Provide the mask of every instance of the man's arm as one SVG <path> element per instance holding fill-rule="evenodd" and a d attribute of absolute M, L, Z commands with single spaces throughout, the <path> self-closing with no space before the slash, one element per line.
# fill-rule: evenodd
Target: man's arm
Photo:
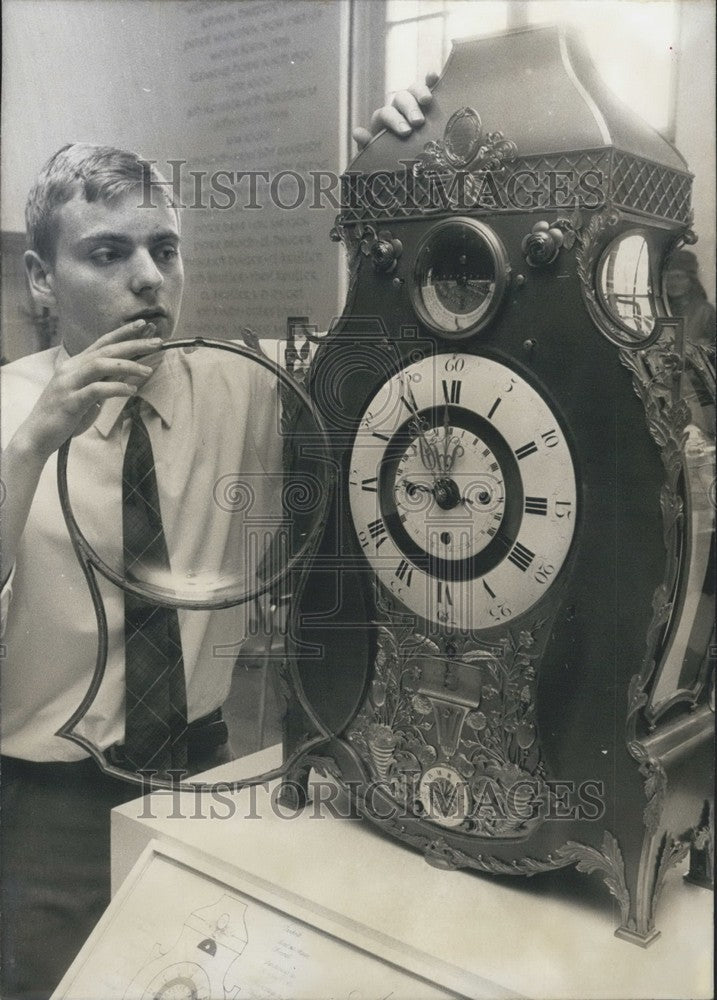
<path fill-rule="evenodd" d="M 131 359 L 157 352 L 162 339 L 150 337 L 155 328 L 142 320 L 125 325 L 98 339 L 91 347 L 60 364 L 29 415 L 18 428 L 2 453 L 3 498 L 2 517 L 2 559 L 0 577 L 3 585 L 7 582 L 42 471 L 48 459 L 68 438 L 85 430 L 93 423 L 105 398 L 134 396 L 138 386 L 148 378 L 155 367 Z"/>

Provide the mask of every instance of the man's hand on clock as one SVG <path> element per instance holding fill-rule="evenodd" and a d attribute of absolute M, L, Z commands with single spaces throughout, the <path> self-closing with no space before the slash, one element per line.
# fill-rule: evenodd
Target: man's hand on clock
<path fill-rule="evenodd" d="M 404 138 L 424 124 L 425 119 L 423 111 L 430 106 L 432 99 L 431 89 L 438 80 L 438 73 L 428 73 L 423 84 L 417 82 L 407 89 L 396 93 L 391 103 L 376 110 L 372 115 L 369 129 L 362 127 L 354 128 L 353 137 L 360 150 L 366 146 L 374 135 L 383 129 L 387 129 Z"/>

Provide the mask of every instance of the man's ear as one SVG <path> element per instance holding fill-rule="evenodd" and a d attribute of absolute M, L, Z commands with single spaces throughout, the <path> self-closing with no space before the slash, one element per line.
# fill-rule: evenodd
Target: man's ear
<path fill-rule="evenodd" d="M 24 255 L 24 262 L 29 286 L 33 301 L 40 311 L 45 308 L 54 309 L 56 302 L 54 292 L 54 277 L 52 269 L 35 251 L 26 251 Z"/>

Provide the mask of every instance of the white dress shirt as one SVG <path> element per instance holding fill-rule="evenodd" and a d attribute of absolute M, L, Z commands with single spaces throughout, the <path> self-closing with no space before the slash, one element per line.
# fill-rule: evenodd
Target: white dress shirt
<path fill-rule="evenodd" d="M 148 582 L 176 588 L 186 598 L 227 594 L 252 582 L 268 536 L 276 531 L 281 510 L 281 441 L 275 377 L 257 364 L 222 350 L 200 349 L 190 352 L 178 349 L 167 351 L 158 369 L 141 389 L 142 411 L 152 444 L 171 568 L 171 580 L 156 578 Z M 59 502 L 56 454 L 44 467 L 3 600 L 7 612 L 1 667 L 1 734 L 3 754 L 37 761 L 69 761 L 86 756 L 78 745 L 54 735 L 83 699 L 94 673 L 97 651 L 97 621 L 89 589 L 71 542 Z M 71 441 L 68 468 L 68 491 L 78 526 L 99 556 L 113 569 L 122 572 L 122 465 L 130 424 L 123 416 L 125 399 L 106 400 L 91 428 Z M 190 722 L 221 706 L 229 691 L 234 661 L 247 632 L 247 608 L 241 605 L 221 610 L 179 610 Z M 103 748 L 124 739 L 124 600 L 122 590 L 97 573 L 108 623 L 109 645 L 105 675 L 97 696 L 77 730 Z M 2 437 L 4 445 L 30 412 L 66 352 L 60 347 L 24 358 L 2 368 Z"/>

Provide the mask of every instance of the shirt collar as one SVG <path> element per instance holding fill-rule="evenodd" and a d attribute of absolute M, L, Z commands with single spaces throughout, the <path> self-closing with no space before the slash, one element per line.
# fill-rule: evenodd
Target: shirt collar
<path fill-rule="evenodd" d="M 177 383 L 176 358 L 173 351 L 166 351 L 160 365 L 141 387 L 137 395 L 153 408 L 167 427 L 171 426 L 174 414 L 176 392 L 178 388 Z M 121 415 L 128 399 L 124 397 L 112 397 L 104 401 L 99 414 L 93 425 L 104 438 L 108 437 Z M 55 364 L 60 363 L 68 358 L 65 348 L 61 345 Z"/>

